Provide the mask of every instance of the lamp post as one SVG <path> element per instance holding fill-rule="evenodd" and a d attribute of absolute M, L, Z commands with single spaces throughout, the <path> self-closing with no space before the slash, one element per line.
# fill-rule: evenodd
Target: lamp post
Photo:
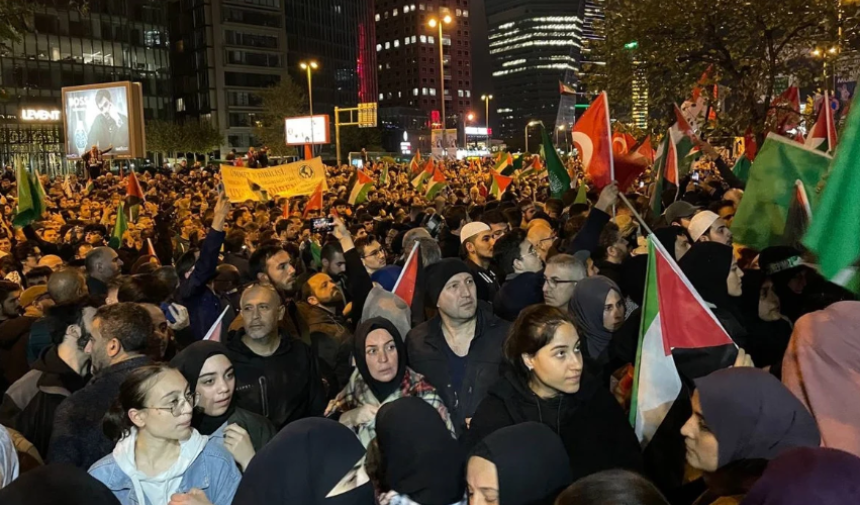
<path fill-rule="evenodd" d="M 528 131 L 530 127 L 536 125 L 540 123 L 540 121 L 536 120 L 535 120 L 528 122 L 525 128 L 525 136 L 524 153 L 528 153 Z"/>
<path fill-rule="evenodd" d="M 452 23 L 452 19 L 450 15 L 445 15 L 440 21 L 435 18 L 431 18 L 427 23 L 430 28 L 438 28 L 439 63 L 440 67 L 440 88 L 442 135 L 444 148 L 447 153 L 446 130 L 446 113 L 445 94 L 444 71 L 444 64 L 443 41 L 442 42 L 443 33 L 442 29 L 443 25 Z"/>
<path fill-rule="evenodd" d="M 489 119 L 489 101 L 493 99 L 493 95 L 482 95 L 481 99 L 485 102 L 485 125 L 487 132 L 487 145 L 486 147 L 489 152 L 490 146 Z"/>
<path fill-rule="evenodd" d="M 810 53 L 813 57 L 822 59 L 823 63 L 823 78 L 822 87 L 826 90 L 828 87 L 828 77 L 827 73 L 828 65 L 828 61 L 831 61 L 831 72 L 833 80 L 833 92 L 835 95 L 836 89 L 836 62 L 839 53 L 839 49 L 836 45 L 827 49 L 821 48 L 816 48 Z"/>
<path fill-rule="evenodd" d="M 314 146 L 314 139 L 313 116 L 313 107 L 312 84 L 312 70 L 316 70 L 318 66 L 317 62 L 313 61 L 305 62 L 300 62 L 300 68 L 306 71 L 308 84 L 309 108 L 309 113 L 311 117 L 310 121 L 311 139 L 311 149 L 313 152 Z"/>

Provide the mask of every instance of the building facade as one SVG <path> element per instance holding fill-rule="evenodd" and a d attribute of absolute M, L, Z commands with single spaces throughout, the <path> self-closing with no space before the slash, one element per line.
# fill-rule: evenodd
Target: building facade
<path fill-rule="evenodd" d="M 89 0 L 87 12 L 83 13 L 70 7 L 69 2 L 61 0 L 36 0 L 31 21 L 32 31 L 23 34 L 20 41 L 8 43 L 10 51 L 0 54 L 0 164 L 22 164 L 52 174 L 69 169 L 64 153 L 65 133 L 62 126 L 61 87 L 117 81 L 133 81 L 142 83 L 144 115 L 146 119 L 168 119 L 172 116 L 171 79 L 168 45 L 167 14 L 164 3 L 159 0 Z"/>
<path fill-rule="evenodd" d="M 223 133 L 225 143 L 221 148 L 222 155 L 232 149 L 243 152 L 256 143 L 253 134 L 256 115 L 262 111 L 262 102 L 257 92 L 262 88 L 273 86 L 287 75 L 287 46 L 283 0 L 172 0 L 169 4 L 172 66 L 174 70 L 175 111 L 178 118 L 197 118 L 210 121 Z"/>
<path fill-rule="evenodd" d="M 378 74 L 378 97 L 380 121 L 384 124 L 412 130 L 442 129 L 442 99 L 445 104 L 445 127 L 450 128 L 461 128 L 473 104 L 481 101 L 472 96 L 471 20 L 468 0 L 375 0 L 377 70 Z M 442 37 L 444 78 L 440 79 L 439 30 L 428 25 L 431 19 L 442 20 L 446 15 L 451 17 L 451 23 L 442 25 Z M 444 81 L 444 98 L 442 91 Z"/>
<path fill-rule="evenodd" d="M 561 2 L 550 0 L 532 0 L 526 3 L 519 0 L 485 0 L 489 32 L 489 51 L 493 66 L 494 108 L 498 115 L 498 130 L 494 136 L 507 142 L 510 147 L 522 148 L 526 142 L 524 132 L 533 121 L 541 121 L 550 132 L 555 131 L 557 119 L 565 116 L 560 109 L 570 107 L 560 100 L 559 81 L 574 86 L 579 65 L 582 34 L 582 9 L 579 1 Z M 537 144 L 529 146 L 533 151 Z"/>

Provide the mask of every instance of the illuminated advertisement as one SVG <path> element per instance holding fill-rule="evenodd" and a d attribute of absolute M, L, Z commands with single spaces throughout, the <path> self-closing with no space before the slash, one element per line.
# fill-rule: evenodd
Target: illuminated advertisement
<path fill-rule="evenodd" d="M 144 157 L 145 153 L 141 89 L 139 83 L 123 82 L 62 88 L 63 115 L 66 132 L 66 156 L 71 159 L 79 159 L 86 152 L 95 147 L 101 151 L 108 151 L 104 156 L 123 157 Z"/>
<path fill-rule="evenodd" d="M 285 137 L 286 145 L 325 144 L 330 143 L 329 130 L 329 115 L 316 115 L 301 117 L 285 118 Z"/>

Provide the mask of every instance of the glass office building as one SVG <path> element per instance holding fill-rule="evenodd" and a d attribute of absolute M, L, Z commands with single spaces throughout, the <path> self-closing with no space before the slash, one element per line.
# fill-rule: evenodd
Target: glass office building
<path fill-rule="evenodd" d="M 8 43 L 11 51 L 0 53 L 0 163 L 8 164 L 23 163 L 47 174 L 70 168 L 64 158 L 62 118 L 60 113 L 62 102 L 60 91 L 62 87 L 115 81 L 133 81 L 142 83 L 144 112 L 147 119 L 171 117 L 172 96 L 165 3 L 161 0 L 89 0 L 86 13 L 71 9 L 67 0 L 34 0 L 34 13 L 29 21 L 32 30 L 23 34 L 20 41 Z"/>

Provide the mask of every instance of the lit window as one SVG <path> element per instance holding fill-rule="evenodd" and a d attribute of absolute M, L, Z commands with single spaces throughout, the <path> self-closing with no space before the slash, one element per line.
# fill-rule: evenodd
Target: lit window
<path fill-rule="evenodd" d="M 465 96 L 468 97 L 472 96 L 471 95 L 470 90 L 466 90 L 465 92 Z"/>
<path fill-rule="evenodd" d="M 398 91 L 398 98 L 402 98 L 402 92 L 400 91 Z"/>
<path fill-rule="evenodd" d="M 416 44 L 417 38 L 414 34 L 411 38 L 411 42 L 414 44 L 415 42 Z"/>
<path fill-rule="evenodd" d="M 408 6 L 404 6 L 403 10 L 404 14 L 408 13 L 409 11 L 409 6 L 407 5 Z"/>
<path fill-rule="evenodd" d="M 419 5 L 419 9 L 422 11 L 426 10 L 425 9 L 425 4 L 421 3 Z"/>
<path fill-rule="evenodd" d="M 426 96 L 428 93 L 428 89 L 426 88 L 422 88 L 422 95 Z"/>
<path fill-rule="evenodd" d="M 433 44 L 434 44 L 434 37 L 432 36 L 428 36 L 428 43 Z"/>
<path fill-rule="evenodd" d="M 397 48 L 400 46 L 400 42 L 398 38 L 397 40 L 394 41 L 394 47 Z"/>
<path fill-rule="evenodd" d="M 390 49 L 390 42 L 386 42 L 385 45 L 385 49 Z"/>
<path fill-rule="evenodd" d="M 458 90 L 458 96 L 462 98 L 463 96 L 464 98 L 464 92 L 461 88 L 461 90 Z"/>
<path fill-rule="evenodd" d="M 418 96 L 419 94 L 419 89 L 417 88 L 413 88 L 413 96 Z"/>
<path fill-rule="evenodd" d="M 386 11 L 383 16 L 385 18 L 383 19 L 388 19 L 389 15 L 389 13 L 390 12 Z"/>
<path fill-rule="evenodd" d="M 463 17 L 469 17 L 469 12 L 468 10 L 464 10 L 463 13 Z"/>
<path fill-rule="evenodd" d="M 430 96 L 436 96 L 436 88 L 430 88 L 429 91 Z"/>
<path fill-rule="evenodd" d="M 380 101 L 384 100 L 384 93 L 379 93 L 379 99 Z"/>
<path fill-rule="evenodd" d="M 381 45 L 383 44 L 377 44 L 376 49 L 377 51 L 381 51 L 383 46 Z"/>
<path fill-rule="evenodd" d="M 415 4 L 411 4 L 411 11 L 415 12 L 416 8 Z"/>
<path fill-rule="evenodd" d="M 422 43 L 426 43 L 427 41 L 427 37 L 425 35 L 421 35 L 420 38 L 420 42 Z"/>
<path fill-rule="evenodd" d="M 375 19 L 377 22 L 380 21 L 381 17 L 380 14 L 377 13 L 375 16 Z"/>
<path fill-rule="evenodd" d="M 398 15 L 398 9 L 396 8 L 394 9 L 393 10 L 392 16 L 394 17 L 397 17 Z"/>
<path fill-rule="evenodd" d="M 456 15 L 457 17 L 461 17 L 462 15 L 462 10 L 460 9 L 456 9 Z"/>
<path fill-rule="evenodd" d="M 410 41 L 409 37 L 406 37 L 404 40 L 404 45 L 409 45 Z"/>

